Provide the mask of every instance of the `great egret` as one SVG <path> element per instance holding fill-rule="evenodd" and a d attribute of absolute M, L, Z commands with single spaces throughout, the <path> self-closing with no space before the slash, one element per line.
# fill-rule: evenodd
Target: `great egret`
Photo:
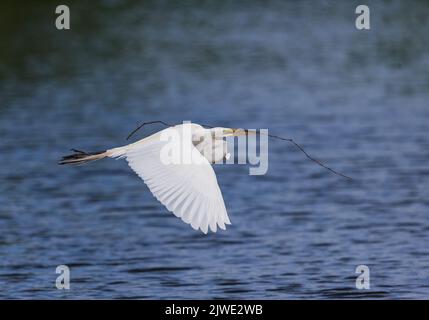
<path fill-rule="evenodd" d="M 252 133 L 250 130 L 219 127 L 204 128 L 201 124 L 187 123 L 171 126 L 161 121 L 154 121 L 145 123 L 131 133 L 127 139 L 145 124 L 162 123 L 169 127 L 143 139 L 127 145 L 99 152 L 89 153 L 72 148 L 73 154 L 63 157 L 58 164 L 81 164 L 105 158 L 125 158 L 131 168 L 146 184 L 154 196 L 170 211 L 196 230 L 200 229 L 205 235 L 209 229 L 215 233 L 218 227 L 225 230 L 225 225 L 231 224 L 212 164 L 228 158 L 227 145 L 224 138 L 230 136 L 248 135 Z M 164 136 L 172 136 L 172 130 L 177 133 L 174 145 L 179 146 L 181 150 L 188 150 L 188 155 L 191 161 L 187 163 L 165 163 L 162 159 L 161 154 L 169 142 Z M 331 169 L 308 155 L 302 148 L 291 139 L 287 139 L 276 136 L 269 136 L 292 142 L 310 159 L 334 173 L 344 177 L 349 178 Z M 185 131 L 191 132 L 189 136 L 184 135 Z"/>

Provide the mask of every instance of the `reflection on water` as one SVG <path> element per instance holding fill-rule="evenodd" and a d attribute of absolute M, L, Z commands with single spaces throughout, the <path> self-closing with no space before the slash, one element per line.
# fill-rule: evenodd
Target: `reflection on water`
<path fill-rule="evenodd" d="M 0 3 L 0 127 L 2 163 L 0 167 L 0 279 L 0 298 L 427 298 L 429 290 L 428 257 L 429 212 L 428 121 L 428 2 L 418 0 L 412 7 L 405 1 L 371 3 L 371 31 L 357 31 L 354 26 L 354 6 L 344 2 L 271 2 L 263 5 L 256 2 L 221 4 L 215 1 L 177 5 L 135 1 L 95 1 L 71 6 L 72 30 L 63 32 L 54 29 L 54 2 L 44 1 L 21 8 L 18 4 Z M 125 144 L 124 138 L 140 120 L 192 121 L 216 125 L 268 129 L 273 133 L 292 137 L 320 159 L 355 178 L 353 183 L 332 175 L 309 162 L 291 146 L 273 140 L 270 144 L 269 172 L 264 176 L 249 176 L 246 166 L 219 166 L 215 168 L 233 225 L 225 232 L 203 236 L 167 212 L 122 161 L 106 161 L 73 168 L 57 167 L 55 161 L 71 147 L 93 150 Z M 64 263 L 71 268 L 71 290 L 63 293 L 55 289 L 55 267 Z M 371 269 L 371 291 L 355 290 L 355 268 L 364 263 Z"/>

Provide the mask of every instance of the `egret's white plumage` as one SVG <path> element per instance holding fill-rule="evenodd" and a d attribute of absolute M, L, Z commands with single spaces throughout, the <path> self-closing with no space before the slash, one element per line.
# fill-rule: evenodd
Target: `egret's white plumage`
<path fill-rule="evenodd" d="M 233 129 L 225 128 L 206 129 L 199 125 L 188 123 L 165 129 L 141 140 L 125 146 L 108 150 L 101 153 L 89 154 L 83 152 L 63 158 L 61 164 L 82 163 L 107 157 L 116 158 L 125 158 L 131 168 L 146 184 L 154 196 L 170 211 L 197 230 L 200 229 L 203 233 L 207 233 L 209 228 L 212 232 L 216 232 L 218 227 L 225 230 L 225 225 L 231 223 L 228 216 L 220 188 L 214 171 L 211 164 L 219 161 L 227 156 L 226 143 L 222 138 L 233 134 Z M 176 130 L 180 139 L 174 142 L 180 144 L 181 150 L 190 152 L 191 163 L 163 163 L 160 158 L 161 153 L 168 143 L 163 137 L 168 130 Z M 187 128 L 191 134 L 188 139 L 182 134 Z"/>

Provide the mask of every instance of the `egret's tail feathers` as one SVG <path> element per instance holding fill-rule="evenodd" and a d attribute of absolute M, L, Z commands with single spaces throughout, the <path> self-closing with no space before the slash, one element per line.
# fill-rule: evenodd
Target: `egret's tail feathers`
<path fill-rule="evenodd" d="M 75 153 L 65 156 L 58 162 L 59 165 L 70 164 L 81 164 L 101 159 L 105 158 L 107 156 L 107 152 L 106 151 L 94 152 L 89 153 L 82 151 L 74 149 L 71 150 Z"/>

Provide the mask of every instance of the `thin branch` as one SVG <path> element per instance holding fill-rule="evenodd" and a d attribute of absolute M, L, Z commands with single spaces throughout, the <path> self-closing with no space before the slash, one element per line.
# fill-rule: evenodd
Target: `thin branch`
<path fill-rule="evenodd" d="M 330 171 L 335 174 L 351 180 L 352 180 L 352 178 L 344 174 L 334 170 L 311 156 L 305 151 L 303 147 L 290 138 L 284 138 L 279 136 L 268 134 L 269 137 L 281 140 L 290 142 L 291 143 L 301 151 L 306 157 L 320 166 Z"/>
<path fill-rule="evenodd" d="M 172 125 L 165 123 L 167 122 L 161 121 L 152 121 L 148 122 L 145 122 L 140 125 L 135 129 L 127 136 L 126 140 L 128 140 L 139 130 L 144 126 L 149 124 L 153 124 L 160 123 L 168 127 L 171 127 Z"/>

